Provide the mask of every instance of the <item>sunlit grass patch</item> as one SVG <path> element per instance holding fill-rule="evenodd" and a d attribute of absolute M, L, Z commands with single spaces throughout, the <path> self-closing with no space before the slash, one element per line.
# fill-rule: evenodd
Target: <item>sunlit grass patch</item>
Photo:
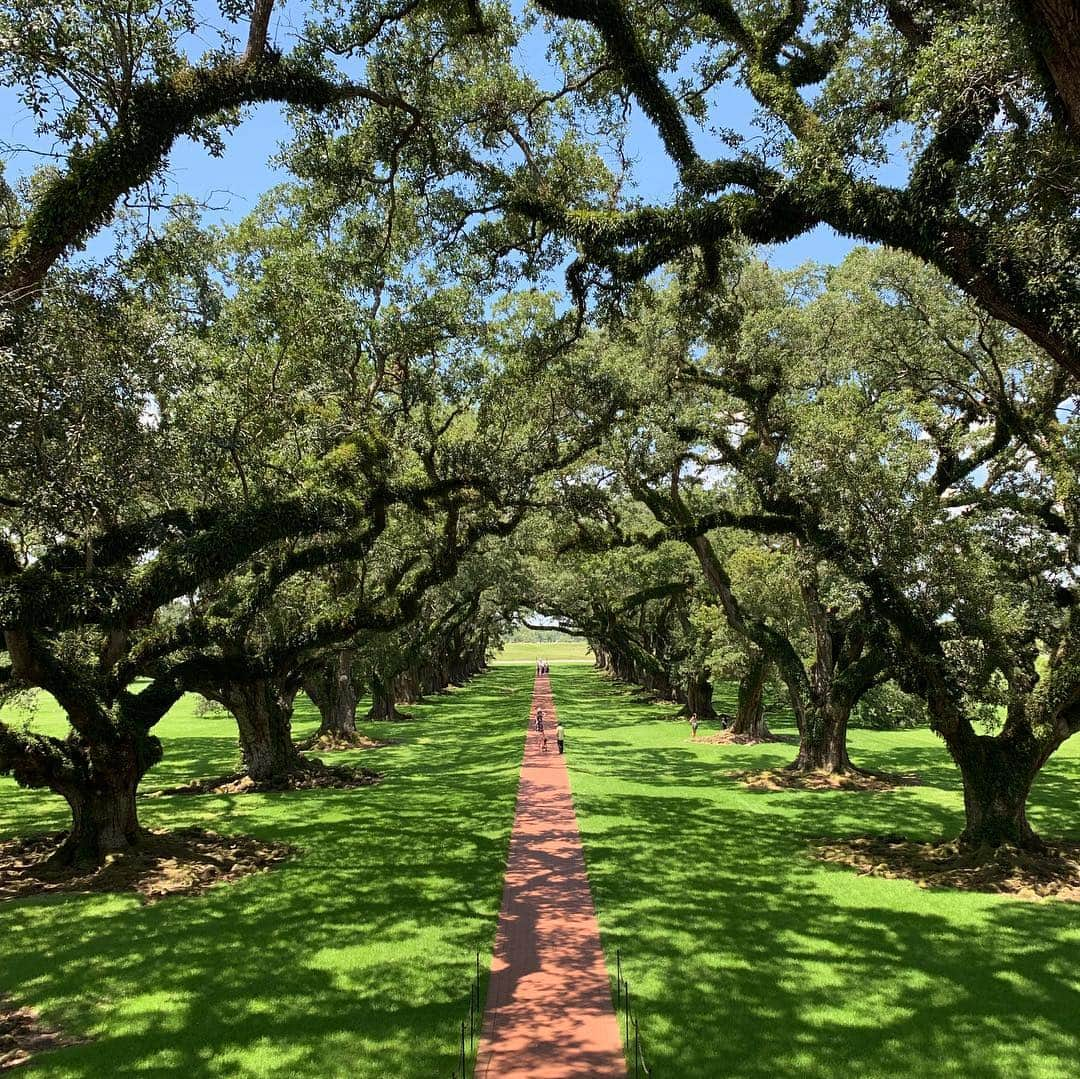
<path fill-rule="evenodd" d="M 568 638 L 564 641 L 546 642 L 539 643 L 515 642 L 507 643 L 494 659 L 494 664 L 524 664 L 535 665 L 538 659 L 544 659 L 553 665 L 559 663 L 593 663 L 593 658 L 585 641 L 579 638 Z"/>

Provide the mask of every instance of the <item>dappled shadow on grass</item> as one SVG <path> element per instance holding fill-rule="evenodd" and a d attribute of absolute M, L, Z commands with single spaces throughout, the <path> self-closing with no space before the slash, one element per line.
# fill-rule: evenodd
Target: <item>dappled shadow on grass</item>
<path fill-rule="evenodd" d="M 1074 907 L 920 889 L 907 882 L 864 877 L 817 862 L 806 851 L 811 836 L 906 831 L 919 836 L 956 834 L 963 818 L 957 786 L 932 783 L 948 759 L 921 735 L 852 732 L 859 760 L 875 768 L 922 773 L 927 784 L 880 794 L 782 791 L 765 797 L 752 795 L 723 774 L 737 753 L 746 768 L 776 768 L 777 747 L 732 747 L 721 755 L 678 741 L 653 710 L 612 695 L 611 686 L 572 671 L 554 671 L 555 704 L 570 734 L 572 786 L 609 964 L 619 947 L 656 1074 L 704 1079 L 715 1076 L 999 1076 L 1056 1077 L 1073 1073 L 1080 1044 L 1080 938 Z M 1044 808 L 1056 793 L 1056 782 L 1035 791 Z"/>
<path fill-rule="evenodd" d="M 0 985 L 71 1029 L 96 1035 L 95 1042 L 49 1056 L 49 1075 L 89 1077 L 135 1072 L 213 1076 L 432 1076 L 452 1070 L 457 1023 L 468 1013 L 469 981 L 478 945 L 487 964 L 498 910 L 532 673 L 507 667 L 493 672 L 464 691 L 418 707 L 414 725 L 365 724 L 373 738 L 393 730 L 403 743 L 379 751 L 384 783 L 361 792 L 313 790 L 287 794 L 150 799 L 141 808 L 148 822 L 209 823 L 222 830 L 247 832 L 301 847 L 304 853 L 273 872 L 194 899 L 176 899 L 147 908 L 119 897 L 46 898 L 8 905 L 0 947 Z M 228 759 L 216 758 L 208 771 L 222 771 Z"/>
<path fill-rule="evenodd" d="M 959 773 L 941 743 L 928 746 L 904 745 L 904 739 L 909 736 L 907 732 L 895 732 L 893 744 L 888 748 L 873 748 L 873 765 L 887 772 L 910 771 L 919 775 L 926 784 L 948 790 L 961 790 L 961 782 Z M 874 732 L 873 736 L 879 741 L 885 740 L 881 732 Z M 852 732 L 851 737 L 857 740 L 864 732 Z"/>

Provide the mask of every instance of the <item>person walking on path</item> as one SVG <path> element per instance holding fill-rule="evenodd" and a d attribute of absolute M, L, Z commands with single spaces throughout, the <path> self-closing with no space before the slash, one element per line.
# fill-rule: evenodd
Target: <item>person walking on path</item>
<path fill-rule="evenodd" d="M 698 717 L 696 713 L 692 713 L 689 720 L 692 732 L 692 737 L 696 738 L 699 725 Z"/>
<path fill-rule="evenodd" d="M 539 707 L 536 711 L 533 726 L 537 734 L 537 740 L 539 744 L 541 752 L 547 753 L 548 749 L 545 725 L 544 712 Z"/>
<path fill-rule="evenodd" d="M 556 740 L 559 754 L 564 754 L 565 731 L 561 721 L 557 724 L 556 731 Z"/>

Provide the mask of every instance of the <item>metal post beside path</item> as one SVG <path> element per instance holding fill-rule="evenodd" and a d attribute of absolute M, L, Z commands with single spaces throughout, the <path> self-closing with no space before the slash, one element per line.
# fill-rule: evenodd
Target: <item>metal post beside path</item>
<path fill-rule="evenodd" d="M 469 986 L 469 1015 L 467 1027 L 468 1033 L 466 1042 L 466 1022 L 462 1020 L 460 1026 L 460 1040 L 456 1057 L 457 1066 L 452 1073 L 452 1079 L 469 1079 L 469 1070 L 471 1065 L 475 1077 L 475 1054 L 480 1031 L 482 1024 L 480 984 L 480 952 L 477 948 L 475 959 L 475 972 Z"/>
<path fill-rule="evenodd" d="M 634 1079 L 651 1079 L 654 1073 L 646 1063 L 638 1017 L 633 1011 L 629 983 L 622 975 L 621 949 L 616 950 L 616 1014 L 622 1008 L 624 1015 L 623 1025 L 625 1032 L 625 1046 L 628 1054 L 632 1054 Z M 631 1042 L 631 1026 L 633 1030 L 633 1039 Z"/>

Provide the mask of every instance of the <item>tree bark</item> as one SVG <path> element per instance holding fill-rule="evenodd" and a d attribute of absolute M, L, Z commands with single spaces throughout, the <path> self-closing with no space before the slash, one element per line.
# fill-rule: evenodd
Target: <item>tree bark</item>
<path fill-rule="evenodd" d="M 394 680 L 394 693 L 395 699 L 407 704 L 418 703 L 422 698 L 422 688 L 413 670 L 408 670 L 398 675 Z"/>
<path fill-rule="evenodd" d="M 292 776 L 307 770 L 308 763 L 293 743 L 291 725 L 292 708 L 295 691 L 290 692 L 270 681 L 260 679 L 229 686 L 222 695 L 222 701 L 237 720 L 245 770 L 254 782 L 260 785 L 273 786 L 283 784 Z"/>
<path fill-rule="evenodd" d="M 660 671 L 644 671 L 637 680 L 645 689 L 659 698 L 666 700 L 671 700 L 675 698 L 674 689 L 666 672 Z"/>
<path fill-rule="evenodd" d="M 806 710 L 800 737 L 799 753 L 796 759 L 788 768 L 793 771 L 815 771 L 840 774 L 856 771 L 850 760 L 847 750 L 847 731 L 851 708 L 831 703 L 821 706 L 812 707 Z"/>
<path fill-rule="evenodd" d="M 713 687 L 708 672 L 698 672 L 696 676 L 690 679 L 686 688 L 687 711 L 691 714 L 695 714 L 701 719 L 713 719 L 717 714 L 713 705 Z"/>
<path fill-rule="evenodd" d="M 335 653 L 322 668 L 304 679 L 304 689 L 320 711 L 321 721 L 318 737 L 329 737 L 337 739 L 349 739 L 356 736 L 356 707 L 359 694 L 352 675 L 353 654 L 351 650 L 342 650 Z"/>
<path fill-rule="evenodd" d="M 34 782 L 27 785 L 48 787 L 63 797 L 71 809 L 72 825 L 65 839 L 49 860 L 52 864 L 67 865 L 99 864 L 107 855 L 125 851 L 137 846 L 145 833 L 138 821 L 137 791 L 143 775 L 162 758 L 162 746 L 158 738 L 137 727 L 118 725 L 114 736 L 101 744 L 86 745 L 69 739 L 65 745 L 72 756 L 72 767 L 52 781 Z M 19 768 L 15 773 L 17 781 L 24 782 L 29 778 L 28 773 Z"/>
<path fill-rule="evenodd" d="M 129 762 L 106 773 L 96 772 L 93 783 L 83 786 L 66 788 L 61 792 L 69 804 L 72 814 L 72 827 L 61 846 L 49 859 L 52 863 L 64 865 L 98 864 L 109 854 L 124 851 L 137 845 L 143 833 L 139 824 L 136 805 L 136 790 L 141 777 L 137 766 Z"/>
<path fill-rule="evenodd" d="M 438 693 L 442 688 L 439 682 L 439 673 L 436 667 L 432 663 L 428 663 L 424 668 L 422 675 L 422 687 L 424 695 L 432 695 Z"/>
<path fill-rule="evenodd" d="M 1046 757 L 1034 743 L 1024 745 L 1004 736 L 994 737 L 970 735 L 950 740 L 949 749 L 960 770 L 963 782 L 966 823 L 959 840 L 963 849 L 996 848 L 1007 845 L 1030 851 L 1043 851 L 1046 845 L 1031 827 L 1026 818 L 1026 805 L 1032 784 Z"/>
<path fill-rule="evenodd" d="M 409 718 L 397 709 L 394 688 L 394 678 L 385 680 L 377 674 L 372 681 L 372 696 L 373 702 L 367 718 L 374 721 L 397 721 Z"/>
<path fill-rule="evenodd" d="M 1063 108 L 1073 137 L 1080 136 L 1080 6 L 1073 0 L 1030 0 L 1030 2 L 1016 5 L 1032 30 L 1035 48 L 1039 51 Z"/>
<path fill-rule="evenodd" d="M 768 663 L 763 654 L 759 652 L 755 652 L 750 655 L 749 668 L 739 683 L 737 709 L 731 731 L 735 735 L 747 738 L 762 740 L 768 738 L 770 734 L 764 715 L 764 692 L 768 671 Z"/>

